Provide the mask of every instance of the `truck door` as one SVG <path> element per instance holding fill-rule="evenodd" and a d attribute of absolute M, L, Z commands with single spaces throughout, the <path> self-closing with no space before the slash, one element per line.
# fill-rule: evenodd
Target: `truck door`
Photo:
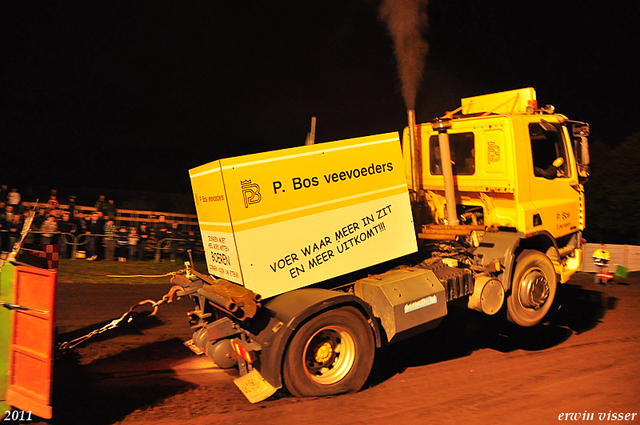
<path fill-rule="evenodd" d="M 580 229 L 583 197 L 578 181 L 574 158 L 568 142 L 569 140 L 567 130 L 559 123 L 550 121 L 554 118 L 548 116 L 548 120 L 544 119 L 528 123 L 528 131 L 531 145 L 531 200 L 536 209 L 533 215 L 533 231 L 547 231 L 556 238 L 572 233 Z"/>

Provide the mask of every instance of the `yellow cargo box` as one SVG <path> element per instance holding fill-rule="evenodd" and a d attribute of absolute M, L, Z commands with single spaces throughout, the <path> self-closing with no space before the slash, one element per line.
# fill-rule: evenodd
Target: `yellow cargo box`
<path fill-rule="evenodd" d="M 408 254 L 418 250 L 401 153 L 399 137 L 396 132 L 218 160 L 189 171 L 209 273 L 247 287 L 267 298 Z"/>

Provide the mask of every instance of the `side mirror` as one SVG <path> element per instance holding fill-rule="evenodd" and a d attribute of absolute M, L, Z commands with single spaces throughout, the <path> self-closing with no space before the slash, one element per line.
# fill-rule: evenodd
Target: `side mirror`
<path fill-rule="evenodd" d="M 590 134 L 590 129 L 589 124 L 583 123 L 579 123 L 581 124 L 575 124 L 572 126 L 573 132 L 573 136 L 576 137 L 588 137 Z"/>

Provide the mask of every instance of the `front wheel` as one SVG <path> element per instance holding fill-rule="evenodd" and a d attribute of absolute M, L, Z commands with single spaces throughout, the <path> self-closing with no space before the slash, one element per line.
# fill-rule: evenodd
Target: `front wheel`
<path fill-rule="evenodd" d="M 286 386 L 290 393 L 298 397 L 323 396 L 357 391 L 362 388 L 370 373 L 374 361 L 375 346 L 372 331 L 365 318 L 357 309 L 347 306 L 325 312 L 311 319 L 300 328 L 293 337 L 285 356 L 283 377 Z"/>
<path fill-rule="evenodd" d="M 541 322 L 551 307 L 555 296 L 557 284 L 557 277 L 551 260 L 543 253 L 533 250 L 525 250 L 518 256 L 510 294 L 507 300 L 507 319 L 523 327 L 531 327 Z"/>

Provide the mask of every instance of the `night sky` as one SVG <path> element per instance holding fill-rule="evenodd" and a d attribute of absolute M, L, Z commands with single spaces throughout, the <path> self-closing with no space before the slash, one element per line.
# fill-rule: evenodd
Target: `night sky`
<path fill-rule="evenodd" d="M 312 116 L 317 116 L 317 142 L 402 130 L 407 123 L 391 36 L 378 15 L 378 2 L 361 0 L 283 1 L 82 1 L 4 2 L 0 12 L 2 69 L 0 129 L 0 183 L 20 187 L 129 189 L 190 194 L 188 169 L 219 158 L 304 144 Z M 459 98 L 531 86 L 537 90 L 539 104 L 552 103 L 558 112 L 591 124 L 592 138 L 613 146 L 640 129 L 639 42 L 640 3 L 633 1 L 514 1 L 430 0 L 427 9 L 429 24 L 424 36 L 430 47 L 416 108 L 418 122 L 427 121 L 459 106 Z"/>

